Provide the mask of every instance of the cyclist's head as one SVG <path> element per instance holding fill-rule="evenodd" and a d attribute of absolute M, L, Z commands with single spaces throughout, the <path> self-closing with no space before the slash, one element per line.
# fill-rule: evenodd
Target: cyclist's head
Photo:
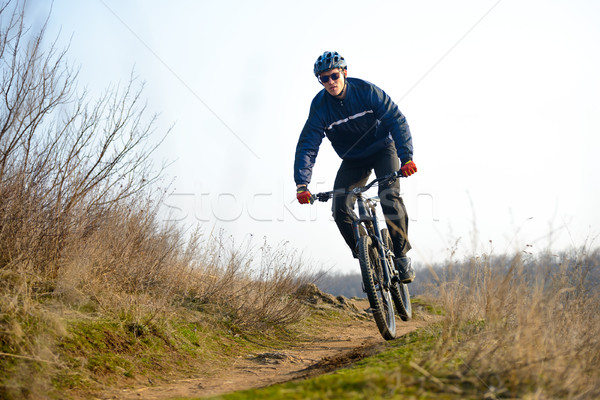
<path fill-rule="evenodd" d="M 314 65 L 314 72 L 316 77 L 330 95 L 340 98 L 344 98 L 345 94 L 347 70 L 347 65 L 344 58 L 336 52 L 326 51 L 317 60 Z"/>
<path fill-rule="evenodd" d="M 313 71 L 316 77 L 318 78 L 320 74 L 329 70 L 339 68 L 343 70 L 347 70 L 347 65 L 345 59 L 338 53 L 334 51 L 326 51 L 320 56 L 319 56 L 314 65 Z"/>

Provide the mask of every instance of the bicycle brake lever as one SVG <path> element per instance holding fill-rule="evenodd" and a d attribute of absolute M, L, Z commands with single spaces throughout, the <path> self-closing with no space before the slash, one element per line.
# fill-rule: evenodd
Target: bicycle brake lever
<path fill-rule="evenodd" d="M 400 178 L 404 177 L 404 176 L 401 170 L 398 170 L 393 173 L 388 182 L 391 184 L 392 183 L 396 180 Z"/>
<path fill-rule="evenodd" d="M 332 194 L 330 193 L 319 193 L 314 196 L 318 201 L 325 202 L 329 200 L 332 196 Z"/>

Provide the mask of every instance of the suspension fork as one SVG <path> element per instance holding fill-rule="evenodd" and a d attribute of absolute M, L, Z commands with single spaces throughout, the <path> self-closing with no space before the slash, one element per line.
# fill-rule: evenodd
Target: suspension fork
<path fill-rule="evenodd" d="M 378 255 L 383 274 L 383 286 L 388 291 L 391 285 L 390 266 L 388 266 L 387 256 L 379 228 L 378 221 L 376 217 L 375 205 L 366 206 L 363 197 L 359 194 L 357 197 L 359 216 L 352 224 L 355 240 L 357 244 L 361 236 L 360 235 L 359 227 L 361 223 L 364 223 L 367 230 L 367 234 L 371 236 L 372 239 L 376 241 L 376 245 L 378 249 Z M 372 228 L 373 232 L 369 232 L 369 224 Z"/>
<path fill-rule="evenodd" d="M 384 287 L 387 289 L 389 289 L 391 285 L 390 267 L 388 264 L 387 256 L 379 227 L 377 218 L 375 216 L 375 207 L 373 206 L 371 210 L 373 216 L 372 221 L 375 234 L 374 235 L 377 242 L 378 252 L 379 258 L 382 268 L 383 273 Z"/>
<path fill-rule="evenodd" d="M 368 212 L 361 193 L 357 195 L 357 201 L 359 216 L 352 223 L 353 232 L 356 244 L 357 242 L 357 245 L 361 237 L 360 232 L 360 226 L 363 222 L 366 230 L 367 235 L 371 235 L 372 233 L 369 228 L 373 226 L 372 224 L 374 219 L 373 214 Z"/>

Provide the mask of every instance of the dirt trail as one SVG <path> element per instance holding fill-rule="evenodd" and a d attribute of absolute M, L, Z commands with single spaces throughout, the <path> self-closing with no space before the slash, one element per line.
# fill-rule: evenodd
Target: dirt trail
<path fill-rule="evenodd" d="M 150 400 L 167 399 L 175 397 L 200 397 L 221 394 L 253 388 L 257 388 L 318 375 L 339 369 L 363 358 L 374 354 L 386 347 L 386 342 L 381 337 L 373 320 L 356 319 L 318 330 L 310 340 L 298 344 L 291 349 L 267 351 L 245 358 L 239 358 L 226 369 L 212 372 L 210 377 L 204 375 L 194 379 L 177 380 L 168 384 L 132 389 L 115 390 L 98 397 L 102 399 L 146 399 Z M 428 324 L 426 320 L 420 320 L 405 322 L 397 319 L 397 336 L 406 334 Z M 368 308 L 368 301 L 353 300 L 353 304 L 360 310 Z"/>

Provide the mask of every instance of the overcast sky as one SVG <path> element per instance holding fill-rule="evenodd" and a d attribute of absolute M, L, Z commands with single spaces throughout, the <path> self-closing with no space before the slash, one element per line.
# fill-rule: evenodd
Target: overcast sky
<path fill-rule="evenodd" d="M 149 109 L 160 114 L 157 135 L 174 125 L 156 158 L 173 161 L 166 174 L 175 180 L 165 208 L 185 224 L 201 223 L 206 230 L 221 228 L 241 242 L 250 233 L 261 242 L 264 236 L 272 244 L 288 241 L 289 249 L 297 249 L 318 264 L 347 272 L 359 270 L 331 219 L 330 204 L 297 205 L 292 171 L 295 147 L 312 99 L 321 88 L 312 73 L 313 61 L 326 50 L 336 50 L 347 59 L 349 75 L 370 81 L 388 93 L 404 113 L 412 131 L 418 173 L 402 181 L 402 190 L 410 218 L 409 235 L 414 249 L 408 255 L 422 263 L 444 260 L 454 247 L 459 255 L 568 249 L 595 242 L 600 227 L 599 152 L 600 146 L 600 1 L 533 1 L 497 0 L 332 2 L 314 1 L 176 1 L 54 0 L 48 27 L 50 38 L 59 35 L 60 43 L 70 43 L 69 61 L 80 68 L 79 83 L 93 91 L 127 80 L 132 70 L 146 85 L 144 93 Z M 327 140 L 323 142 L 314 171 L 311 191 L 330 190 L 340 162 Z M 48 15 L 51 1 L 28 1 L 28 21 L 35 26 Z"/>

